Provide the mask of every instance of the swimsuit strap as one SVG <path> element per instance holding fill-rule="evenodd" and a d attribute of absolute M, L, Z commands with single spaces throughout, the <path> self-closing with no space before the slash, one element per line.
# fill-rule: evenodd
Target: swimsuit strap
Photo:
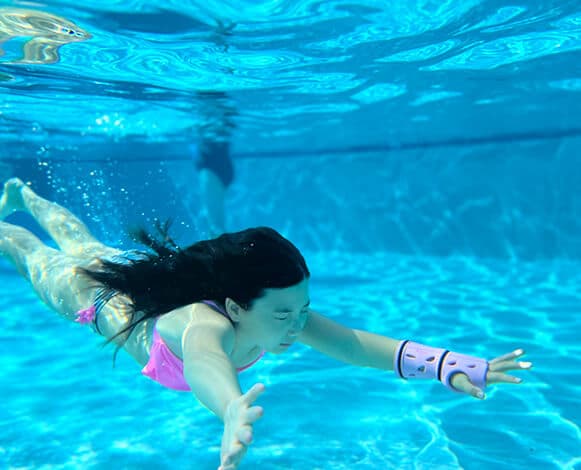
<path fill-rule="evenodd" d="M 115 296 L 117 295 L 117 291 L 105 288 L 97 288 L 95 295 L 95 299 L 93 305 L 95 309 L 94 319 L 93 322 L 95 326 L 96 331 L 101 335 L 103 335 L 98 325 L 98 316 L 107 303 Z"/>
<path fill-rule="evenodd" d="M 214 301 L 210 300 L 203 300 L 200 302 L 211 308 L 215 311 L 221 314 L 227 318 L 231 323 L 233 323 L 232 319 L 231 319 L 226 310 Z"/>

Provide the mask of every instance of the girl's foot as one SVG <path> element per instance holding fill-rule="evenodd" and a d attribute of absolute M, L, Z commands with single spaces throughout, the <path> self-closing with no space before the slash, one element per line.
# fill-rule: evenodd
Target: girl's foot
<path fill-rule="evenodd" d="M 0 221 L 15 211 L 24 209 L 24 204 L 22 196 L 22 192 L 24 188 L 29 189 L 19 178 L 11 178 L 4 184 L 4 191 L 0 199 Z"/>

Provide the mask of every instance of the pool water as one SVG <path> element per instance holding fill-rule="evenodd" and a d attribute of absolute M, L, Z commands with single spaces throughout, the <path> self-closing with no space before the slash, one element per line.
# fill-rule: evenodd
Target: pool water
<path fill-rule="evenodd" d="M 176 239 L 184 245 L 208 236 L 196 167 L 203 137 L 229 139 L 235 177 L 225 200 L 227 230 L 266 225 L 279 230 L 304 252 L 312 274 L 312 308 L 350 326 L 489 358 L 523 347 L 535 368 L 520 373 L 522 385 L 491 386 L 484 403 L 449 391 L 439 384 L 401 381 L 389 373 L 347 367 L 296 344 L 283 356 L 268 356 L 240 376 L 244 389 L 261 380 L 268 387 L 259 402 L 266 409 L 242 468 L 267 470 L 408 469 L 581 469 L 581 348 L 579 339 L 581 299 L 581 126 L 581 9 L 578 1 L 545 0 L 533 2 L 481 1 L 278 0 L 261 2 L 242 0 L 33 2 L 0 0 L 0 181 L 18 175 L 43 196 L 60 203 L 82 218 L 101 241 L 123 248 L 133 247 L 126 230 L 171 218 Z M 0 397 L 0 469 L 217 469 L 222 424 L 187 394 L 170 391 L 143 377 L 129 358 L 121 354 L 113 368 L 113 350 L 87 328 L 61 320 L 41 303 L 7 263 L 0 259 Z M 25 215 L 9 218 L 46 238 Z"/>
<path fill-rule="evenodd" d="M 435 259 L 379 253 L 372 255 L 318 252 L 306 255 L 313 274 L 312 307 L 346 324 L 399 338 L 408 338 L 490 358 L 522 346 L 535 364 L 534 370 L 520 373 L 523 384 L 491 387 L 484 403 L 452 393 L 437 383 L 404 382 L 387 373 L 342 365 L 300 345 L 281 356 L 267 355 L 258 365 L 240 375 L 244 387 L 262 380 L 268 388 L 260 401 L 266 412 L 256 428 L 256 440 L 246 457 L 245 468 L 288 469 L 455 469 L 505 468 L 574 469 L 580 466 L 579 356 L 575 314 L 578 304 L 579 271 L 576 262 L 518 263 L 476 261 L 468 258 Z M 142 376 L 134 363 L 121 353 L 113 369 L 111 347 L 101 348 L 102 340 L 84 327 L 61 320 L 31 295 L 25 282 L 3 269 L 1 293 L 3 317 L 0 383 L 3 391 L 0 463 L 7 468 L 130 468 L 217 468 L 221 424 L 186 393 L 171 392 Z"/>

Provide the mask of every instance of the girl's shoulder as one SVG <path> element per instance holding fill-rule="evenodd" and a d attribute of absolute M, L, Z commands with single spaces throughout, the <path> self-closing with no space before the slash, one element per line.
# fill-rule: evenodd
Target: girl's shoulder
<path fill-rule="evenodd" d="M 233 328 L 229 321 L 206 305 L 205 304 L 196 302 L 173 310 L 160 316 L 155 319 L 154 327 L 167 345 L 181 357 L 184 344 L 191 342 L 193 337 L 200 344 L 200 338 L 207 338 L 211 337 L 225 339 L 230 342 L 229 338 L 234 336 Z"/>
<path fill-rule="evenodd" d="M 236 333 L 235 332 L 233 323 L 226 317 L 217 312 L 206 304 L 201 302 L 189 305 L 190 313 L 188 325 L 185 327 L 182 338 L 184 349 L 189 345 L 194 348 L 212 349 L 222 350 L 230 354 L 234 346 Z"/>
<path fill-rule="evenodd" d="M 223 315 L 216 311 L 206 304 L 201 302 L 196 302 L 175 309 L 159 316 L 155 319 L 155 323 L 163 328 L 171 329 L 177 332 L 182 331 L 189 327 L 204 325 L 213 325 L 225 327 L 232 326 L 228 317 Z"/>

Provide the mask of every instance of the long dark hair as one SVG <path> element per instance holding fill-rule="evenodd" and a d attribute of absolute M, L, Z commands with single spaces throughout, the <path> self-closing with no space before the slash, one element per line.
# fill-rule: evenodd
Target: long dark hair
<path fill-rule="evenodd" d="M 213 239 L 201 241 L 182 249 L 168 236 L 168 225 L 159 228 L 155 236 L 143 230 L 137 231 L 136 238 L 149 250 L 131 254 L 120 260 L 102 260 L 101 266 L 94 270 L 84 269 L 83 273 L 96 282 L 112 295 L 118 292 L 127 295 L 132 303 L 132 311 L 128 324 L 108 341 L 126 333 L 128 337 L 136 326 L 147 319 L 156 317 L 183 306 L 204 300 L 212 300 L 223 306 L 227 296 L 244 308 L 250 308 L 254 300 L 264 295 L 264 289 L 290 287 L 311 276 L 305 261 L 298 248 L 272 228 L 261 227 L 225 234 Z"/>

